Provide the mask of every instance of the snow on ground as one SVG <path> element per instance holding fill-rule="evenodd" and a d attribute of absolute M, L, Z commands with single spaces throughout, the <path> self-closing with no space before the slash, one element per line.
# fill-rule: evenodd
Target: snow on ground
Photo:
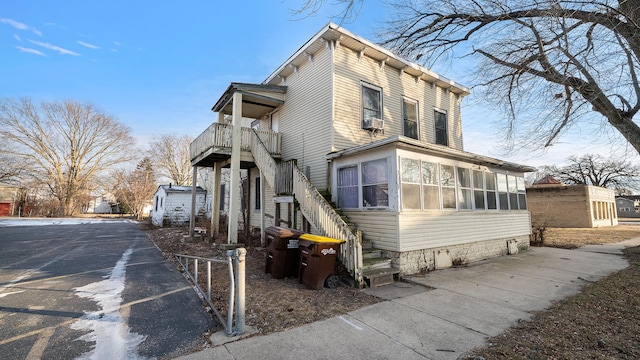
<path fill-rule="evenodd" d="M 77 359 L 144 359 L 136 353 L 138 345 L 144 341 L 146 336 L 131 332 L 125 320 L 120 313 L 120 308 L 122 301 L 122 292 L 125 286 L 126 265 L 133 251 L 130 247 L 123 254 L 121 258 L 116 264 L 108 278 L 98 282 L 91 283 L 75 289 L 78 296 L 96 301 L 100 309 L 90 313 L 86 313 L 82 318 L 71 325 L 72 330 L 86 330 L 90 332 L 77 339 L 89 342 L 96 342 L 93 350 L 83 355 Z"/>
<path fill-rule="evenodd" d="M 0 218 L 0 227 L 29 226 L 61 225 L 70 225 L 95 224 L 121 222 L 126 222 L 130 223 L 135 221 L 128 219 L 110 219 L 88 218 L 10 218 Z"/>

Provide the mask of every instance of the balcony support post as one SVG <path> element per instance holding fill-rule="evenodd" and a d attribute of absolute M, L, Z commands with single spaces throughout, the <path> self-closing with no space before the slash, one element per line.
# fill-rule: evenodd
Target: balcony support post
<path fill-rule="evenodd" d="M 231 169 L 230 180 L 230 204 L 228 218 L 228 231 L 227 235 L 229 244 L 237 244 L 238 240 L 238 215 L 240 211 L 240 201 L 242 196 L 241 189 L 240 164 L 240 156 L 242 136 L 242 93 L 234 92 L 233 96 L 232 115 L 232 145 L 230 171 Z M 248 227 L 248 224 L 243 225 Z"/>
<path fill-rule="evenodd" d="M 211 235 L 214 240 L 219 234 L 220 216 L 220 203 L 224 198 L 224 194 L 221 193 L 221 165 L 219 162 L 215 162 L 213 170 L 213 185 L 212 187 L 213 191 L 211 205 Z"/>

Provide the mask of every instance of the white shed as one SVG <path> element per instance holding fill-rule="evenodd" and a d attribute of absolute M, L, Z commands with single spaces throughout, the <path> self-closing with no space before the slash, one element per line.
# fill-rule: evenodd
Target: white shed
<path fill-rule="evenodd" d="M 192 186 L 174 186 L 170 184 L 168 185 L 160 185 L 154 195 L 153 206 L 151 213 L 152 223 L 157 226 L 171 225 L 183 225 L 188 223 L 191 215 Z M 206 190 L 198 186 L 196 189 L 196 216 L 204 215 L 206 208 Z"/>

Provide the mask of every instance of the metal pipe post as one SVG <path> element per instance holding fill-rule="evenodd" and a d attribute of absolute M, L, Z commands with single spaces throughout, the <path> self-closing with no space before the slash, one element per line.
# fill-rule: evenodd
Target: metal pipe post
<path fill-rule="evenodd" d="M 243 334 L 245 331 L 245 269 L 246 248 L 239 248 L 235 250 L 236 264 L 236 277 L 237 275 L 236 284 L 237 293 L 236 300 L 236 334 Z"/>
<path fill-rule="evenodd" d="M 233 325 L 234 300 L 235 290 L 235 286 L 233 270 L 233 263 L 232 258 L 234 255 L 234 250 L 228 250 L 226 254 L 227 255 L 229 272 L 230 278 L 229 299 L 228 306 L 227 323 L 226 330 L 227 335 L 231 336 L 234 335 L 233 328 L 232 323 Z"/>

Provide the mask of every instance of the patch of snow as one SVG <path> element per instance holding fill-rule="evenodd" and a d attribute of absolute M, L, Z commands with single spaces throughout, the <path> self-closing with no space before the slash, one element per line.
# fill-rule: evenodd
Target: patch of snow
<path fill-rule="evenodd" d="M 85 218 L 6 218 L 4 219 L 0 219 L 0 227 L 30 226 L 62 225 L 78 225 L 91 224 L 114 223 L 133 223 L 136 221 L 129 219 L 107 219 Z"/>
<path fill-rule="evenodd" d="M 71 325 L 71 329 L 91 331 L 77 339 L 95 343 L 93 350 L 78 357 L 78 359 L 144 359 L 137 354 L 137 346 L 145 340 L 146 336 L 131 332 L 128 326 L 120 313 L 120 308 L 122 301 L 122 292 L 125 286 L 126 265 L 133 251 L 130 247 L 124 253 L 111 272 L 109 276 L 102 281 L 91 283 L 75 289 L 78 296 L 96 301 L 100 309 L 90 313 L 86 313 L 82 318 Z"/>

